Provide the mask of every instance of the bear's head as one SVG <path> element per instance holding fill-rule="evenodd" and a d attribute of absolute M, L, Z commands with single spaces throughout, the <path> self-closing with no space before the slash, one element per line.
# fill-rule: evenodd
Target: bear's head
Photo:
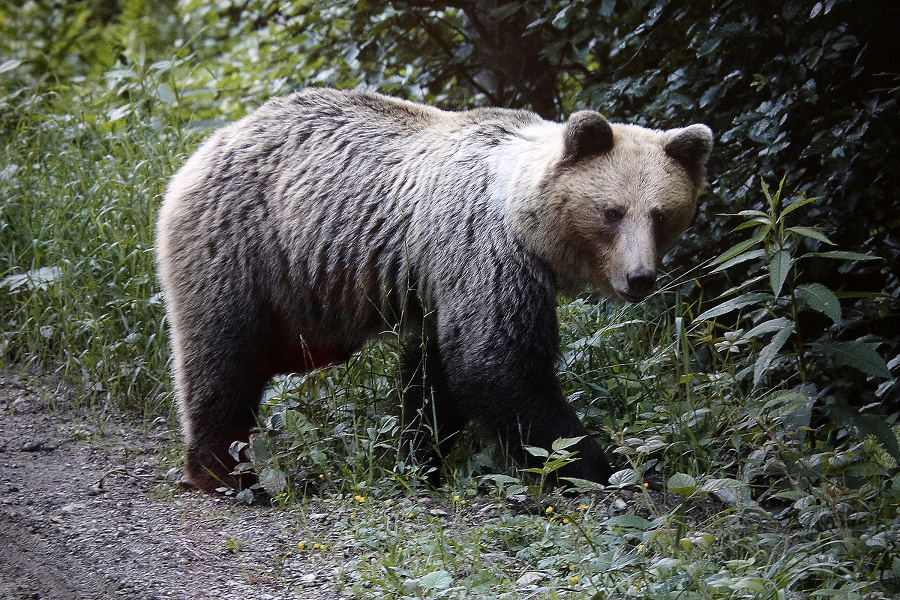
<path fill-rule="evenodd" d="M 697 198 L 703 187 L 705 166 L 713 144 L 712 131 L 703 124 L 662 131 L 630 125 L 611 124 L 596 111 L 581 111 L 572 115 L 564 125 L 555 127 L 552 134 L 540 135 L 544 146 L 549 165 L 540 170 L 539 181 L 510 211 L 513 229 L 524 245 L 548 262 L 555 273 L 561 288 L 571 290 L 592 286 L 614 298 L 639 302 L 654 288 L 658 261 L 687 228 L 696 212 Z"/>

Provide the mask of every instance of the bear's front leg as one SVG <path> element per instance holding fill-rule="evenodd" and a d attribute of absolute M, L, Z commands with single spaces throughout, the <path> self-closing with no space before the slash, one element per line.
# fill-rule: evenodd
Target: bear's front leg
<path fill-rule="evenodd" d="M 248 442 L 250 429 L 257 425 L 256 414 L 263 391 L 270 374 L 250 365 L 247 359 L 241 360 L 239 353 L 229 352 L 223 343 L 216 350 L 194 346 L 176 347 L 175 358 L 176 389 L 185 441 L 185 469 L 186 483 L 209 494 L 223 487 L 242 489 L 256 482 L 251 474 L 236 476 L 232 474 L 237 462 L 228 451 L 234 442 Z"/>
<path fill-rule="evenodd" d="M 502 309 L 486 313 L 468 309 L 440 314 L 439 343 L 442 363 L 452 402 L 464 417 L 480 421 L 521 461 L 531 466 L 540 466 L 541 461 L 524 451 L 523 446 L 530 445 L 550 450 L 553 442 L 560 438 L 583 437 L 571 450 L 576 451 L 575 460 L 558 471 L 558 477 L 575 477 L 605 484 L 613 471 L 601 447 L 590 435 L 564 397 L 556 375 L 559 347 L 555 300 L 552 291 L 539 288 L 519 290 L 510 285 L 494 287 L 509 295 L 493 302 Z M 522 292 L 516 296 L 510 295 L 509 290 Z"/>
<path fill-rule="evenodd" d="M 603 484 L 608 482 L 612 469 L 602 448 L 586 429 L 562 394 L 552 366 L 542 366 L 532 363 L 525 370 L 496 368 L 493 373 L 483 372 L 480 377 L 482 394 L 473 389 L 473 383 L 460 383 L 457 388 L 474 404 L 473 409 L 480 421 L 484 423 L 489 431 L 497 435 L 504 447 L 508 448 L 519 461 L 531 467 L 541 467 L 543 460 L 524 451 L 524 446 L 536 446 L 550 451 L 556 439 L 581 437 L 581 441 L 567 449 L 575 452 L 575 460 L 554 473 L 558 477 L 575 477 Z"/>

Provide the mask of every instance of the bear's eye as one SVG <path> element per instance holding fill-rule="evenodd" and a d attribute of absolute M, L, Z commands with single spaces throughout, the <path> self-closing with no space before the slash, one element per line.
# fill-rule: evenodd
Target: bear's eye
<path fill-rule="evenodd" d="M 618 209 L 613 208 L 609 208 L 604 210 L 604 219 L 609 223 L 617 223 L 623 219 L 624 215 L 622 211 Z"/>
<path fill-rule="evenodd" d="M 665 224 L 666 220 L 666 216 L 664 212 L 659 210 L 655 210 L 651 212 L 651 218 L 655 227 L 661 227 Z"/>

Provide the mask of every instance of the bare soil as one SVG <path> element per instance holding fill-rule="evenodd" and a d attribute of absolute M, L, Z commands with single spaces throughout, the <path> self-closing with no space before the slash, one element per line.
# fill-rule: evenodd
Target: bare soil
<path fill-rule="evenodd" d="M 26 376 L 0 370 L 0 600 L 28 599 L 79 600 L 115 598 L 164 599 L 337 599 L 333 576 L 337 558 L 291 550 L 311 533 L 301 511 L 291 513 L 266 506 L 246 506 L 227 498 L 217 498 L 182 489 L 176 477 L 164 477 L 179 460 L 173 452 L 178 433 L 162 422 L 150 426 L 115 415 L 98 415 L 96 409 L 76 411 L 67 389 L 49 377 Z"/>

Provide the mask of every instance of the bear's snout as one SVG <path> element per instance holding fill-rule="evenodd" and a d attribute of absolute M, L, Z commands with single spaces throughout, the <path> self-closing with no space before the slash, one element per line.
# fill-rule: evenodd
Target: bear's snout
<path fill-rule="evenodd" d="M 627 289 L 623 294 L 628 301 L 633 302 L 640 301 L 651 293 L 655 285 L 656 279 L 656 274 L 655 270 L 642 268 L 629 273 L 626 278 L 627 284 Z"/>

